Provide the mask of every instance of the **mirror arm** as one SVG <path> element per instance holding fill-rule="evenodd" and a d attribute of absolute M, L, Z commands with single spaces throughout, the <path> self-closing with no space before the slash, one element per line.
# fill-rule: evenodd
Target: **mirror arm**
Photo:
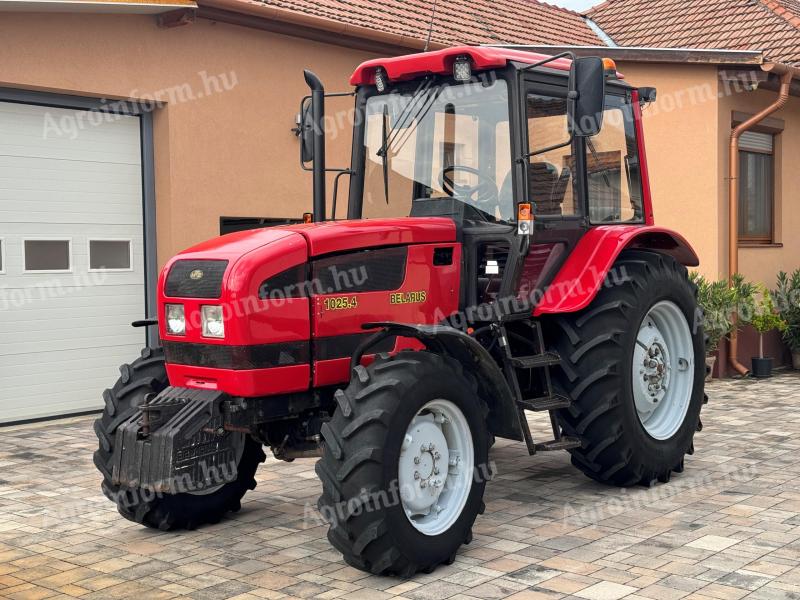
<path fill-rule="evenodd" d="M 344 175 L 350 176 L 355 175 L 355 172 L 350 169 L 329 169 L 329 171 L 337 171 L 337 174 L 334 180 L 333 190 L 332 205 L 331 220 L 336 220 L 336 213 L 338 190 L 339 182 L 340 178 Z"/>
<path fill-rule="evenodd" d="M 576 57 L 574 53 L 570 51 L 567 51 L 547 58 L 535 63 L 529 64 L 522 68 L 517 72 L 521 73 L 542 66 L 555 60 L 562 58 L 569 58 L 574 61 Z"/>
<path fill-rule="evenodd" d="M 517 163 L 523 163 L 533 156 L 544 153 L 548 152 L 571 145 L 574 141 L 574 133 L 572 133 L 567 141 L 527 153 L 517 158 Z"/>

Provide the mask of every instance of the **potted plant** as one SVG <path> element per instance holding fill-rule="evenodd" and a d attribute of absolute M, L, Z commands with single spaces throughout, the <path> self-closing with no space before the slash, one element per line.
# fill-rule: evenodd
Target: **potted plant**
<path fill-rule="evenodd" d="M 759 357 L 752 357 L 752 376 L 761 378 L 770 377 L 772 372 L 773 358 L 764 356 L 763 339 L 764 333 L 776 329 L 782 332 L 786 329 L 786 323 L 778 313 L 772 293 L 763 285 L 758 285 L 753 296 L 752 312 L 747 320 L 759 333 Z"/>
<path fill-rule="evenodd" d="M 731 332 L 733 328 L 732 312 L 736 303 L 736 290 L 730 286 L 726 280 L 710 281 L 698 273 L 693 272 L 689 275 L 691 280 L 698 288 L 698 302 L 703 312 L 703 324 L 706 337 L 706 362 L 708 375 L 706 380 L 710 380 L 716 360 L 719 345 Z"/>
<path fill-rule="evenodd" d="M 800 268 L 789 275 L 782 271 L 778 274 L 777 288 L 775 292 L 777 306 L 781 317 L 787 324 L 782 336 L 792 352 L 792 361 L 794 369 L 800 369 Z"/>

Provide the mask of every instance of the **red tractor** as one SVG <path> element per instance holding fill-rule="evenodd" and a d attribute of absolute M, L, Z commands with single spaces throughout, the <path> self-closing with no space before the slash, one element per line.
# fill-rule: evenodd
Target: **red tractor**
<path fill-rule="evenodd" d="M 574 465 L 594 480 L 620 486 L 666 482 L 692 451 L 704 397 L 704 336 L 686 266 L 696 266 L 699 259 L 680 234 L 654 226 L 641 121 L 641 107 L 655 100 L 655 90 L 625 84 L 612 61 L 568 54 L 551 57 L 502 48 L 460 47 L 366 62 L 353 73 L 355 113 L 351 166 L 336 173 L 332 218 L 326 218 L 325 167 L 324 88 L 312 72 L 305 72 L 312 93 L 302 102 L 298 128 L 303 166 L 314 173 L 314 210 L 307 223 L 229 234 L 188 249 L 169 261 L 159 277 L 158 317 L 138 324 L 158 326 L 162 347 L 145 349 L 105 394 L 105 411 L 94 427 L 100 442 L 94 461 L 104 477 L 102 488 L 126 519 L 165 530 L 218 522 L 228 511 L 237 511 L 268 446 L 279 460 L 314 456 L 323 491 L 317 506 L 330 525 L 328 538 L 350 565 L 378 574 L 410 575 L 452 562 L 461 545 L 469 542 L 490 472 L 488 451 L 496 436 L 526 443 L 529 454 L 566 449 Z M 553 440 L 533 440 L 526 411 L 549 412 Z M 336 198 L 341 177 L 350 178 L 346 219 L 336 219 Z"/>

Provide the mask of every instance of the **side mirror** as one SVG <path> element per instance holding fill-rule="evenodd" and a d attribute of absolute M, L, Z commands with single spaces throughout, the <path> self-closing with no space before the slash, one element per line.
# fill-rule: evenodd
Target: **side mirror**
<path fill-rule="evenodd" d="M 298 116 L 298 124 L 297 124 L 301 147 L 301 160 L 303 164 L 313 161 L 314 157 L 314 125 L 310 99 L 303 103 L 300 114 Z"/>
<path fill-rule="evenodd" d="M 604 64 L 601 57 L 584 57 L 573 60 L 570 72 L 569 87 L 569 94 L 571 99 L 568 123 L 570 133 L 577 137 L 589 137 L 597 135 L 602 128 L 604 107 L 606 77 Z"/>

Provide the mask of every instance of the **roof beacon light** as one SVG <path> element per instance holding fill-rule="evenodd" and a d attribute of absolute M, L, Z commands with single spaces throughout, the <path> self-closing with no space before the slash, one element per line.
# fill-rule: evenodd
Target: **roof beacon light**
<path fill-rule="evenodd" d="M 388 87 L 388 77 L 385 70 L 381 67 L 377 67 L 374 74 L 376 88 L 379 93 L 385 92 Z"/>
<path fill-rule="evenodd" d="M 465 82 L 470 81 L 472 75 L 470 57 L 463 55 L 456 58 L 453 68 L 453 76 L 456 81 Z"/>
<path fill-rule="evenodd" d="M 614 60 L 610 58 L 602 58 L 603 63 L 605 75 L 608 78 L 613 79 L 617 79 L 617 68 L 616 64 Z"/>

